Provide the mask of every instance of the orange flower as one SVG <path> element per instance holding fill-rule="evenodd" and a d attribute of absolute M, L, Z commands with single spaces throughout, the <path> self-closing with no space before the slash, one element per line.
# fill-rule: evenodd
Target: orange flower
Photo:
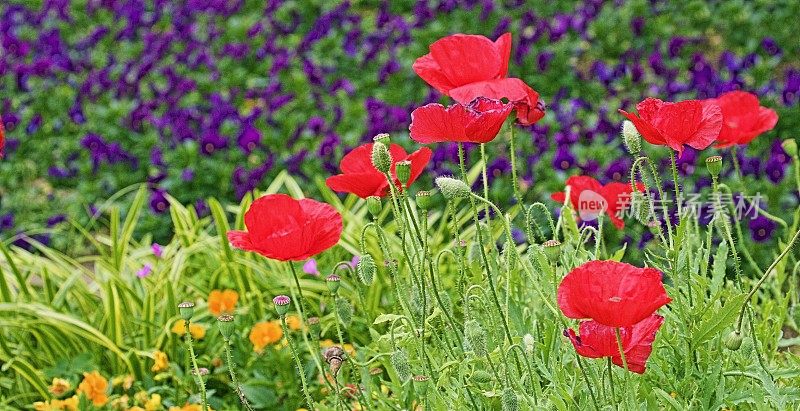
<path fill-rule="evenodd" d="M 233 290 L 214 290 L 209 294 L 208 301 L 208 306 L 209 310 L 214 316 L 218 316 L 224 313 L 233 313 L 234 310 L 239 297 L 237 292 Z"/>
<path fill-rule="evenodd" d="M 71 385 L 69 381 L 61 378 L 54 378 L 49 388 L 50 393 L 57 397 L 61 397 L 63 395 L 71 389 Z"/>
<path fill-rule="evenodd" d="M 169 411 L 202 411 L 202 406 L 198 404 L 185 404 L 185 405 L 181 407 L 173 406 L 169 408 Z M 213 411 L 211 407 L 207 407 L 209 411 Z"/>
<path fill-rule="evenodd" d="M 206 333 L 206 329 L 202 326 L 198 324 L 194 323 L 190 323 L 189 329 L 193 339 L 198 340 L 204 338 Z M 181 319 L 176 320 L 171 329 L 172 332 L 180 336 L 184 335 L 186 330 L 185 325 L 185 321 Z"/>
<path fill-rule="evenodd" d="M 78 385 L 77 393 L 85 395 L 94 405 L 99 407 L 104 405 L 108 402 L 107 391 L 109 385 L 107 380 L 100 375 L 98 371 L 94 371 L 91 373 L 84 373 L 84 380 Z"/>
<path fill-rule="evenodd" d="M 299 330 L 302 328 L 302 321 L 299 316 L 295 315 L 287 315 L 285 318 L 288 328 L 294 331 Z"/>
<path fill-rule="evenodd" d="M 169 365 L 168 359 L 167 355 L 163 352 L 156 350 L 153 355 L 154 355 L 154 364 L 151 368 L 151 371 L 155 372 L 159 372 L 168 369 Z"/>
<path fill-rule="evenodd" d="M 249 338 L 254 347 L 254 351 L 261 352 L 268 345 L 270 345 L 280 341 L 283 336 L 281 325 L 277 320 L 272 320 L 274 321 L 261 322 L 254 325 L 249 335 Z"/>

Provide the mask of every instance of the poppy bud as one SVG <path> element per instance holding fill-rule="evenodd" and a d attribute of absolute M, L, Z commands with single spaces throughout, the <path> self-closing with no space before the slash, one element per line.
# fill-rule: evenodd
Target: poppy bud
<path fill-rule="evenodd" d="M 484 384 L 488 383 L 492 381 L 492 377 L 490 373 L 484 370 L 476 370 L 472 376 L 472 381 L 478 384 Z"/>
<path fill-rule="evenodd" d="M 382 210 L 382 202 L 380 197 L 376 196 L 370 196 L 366 198 L 367 203 L 367 207 L 370 214 L 374 217 L 378 217 Z"/>
<path fill-rule="evenodd" d="M 519 405 L 518 398 L 514 390 L 507 386 L 503 391 L 502 396 L 502 411 L 519 411 Z"/>
<path fill-rule="evenodd" d="M 424 375 L 417 375 L 413 377 L 413 380 L 415 388 L 415 389 L 421 393 L 425 393 L 427 390 L 428 383 L 429 381 L 429 377 Z"/>
<path fill-rule="evenodd" d="M 486 339 L 486 332 L 476 320 L 468 320 L 465 325 L 465 337 L 470 347 L 477 357 L 482 357 L 488 355 L 488 351 Z"/>
<path fill-rule="evenodd" d="M 793 157 L 797 156 L 798 152 L 797 142 L 792 138 L 790 138 L 783 141 L 782 144 L 783 149 L 787 152 L 788 155 Z"/>
<path fill-rule="evenodd" d="M 384 144 L 379 142 L 373 143 L 372 152 L 372 163 L 375 168 L 379 171 L 383 173 L 387 173 L 390 171 L 392 163 L 392 158 L 387 146 Z"/>
<path fill-rule="evenodd" d="M 348 326 L 352 320 L 353 312 L 353 308 L 349 301 L 343 298 L 337 298 L 337 313 L 340 319 L 345 326 Z"/>
<path fill-rule="evenodd" d="M 459 198 L 465 198 L 470 195 L 471 191 L 468 185 L 461 180 L 450 177 L 439 177 L 435 179 L 436 186 L 437 185 L 445 198 L 449 200 L 453 200 Z"/>
<path fill-rule="evenodd" d="M 179 313 L 182 318 L 186 321 L 188 321 L 192 318 L 195 305 L 193 302 L 185 301 L 178 304 Z"/>
<path fill-rule="evenodd" d="M 641 136 L 635 126 L 632 122 L 626 120 L 623 123 L 622 130 L 622 134 L 623 142 L 628 152 L 633 155 L 638 154 L 641 150 Z"/>
<path fill-rule="evenodd" d="M 713 177 L 718 177 L 722 169 L 722 165 L 723 165 L 721 156 L 711 156 L 705 159 L 706 165 L 709 172 Z"/>
<path fill-rule="evenodd" d="M 428 191 L 419 191 L 416 195 L 416 202 L 419 208 L 423 210 L 429 210 L 431 206 L 431 193 Z"/>
<path fill-rule="evenodd" d="M 307 325 L 308 323 L 310 333 L 313 339 L 318 340 L 321 332 L 321 330 L 320 321 L 318 317 L 309 317 L 307 320 Z"/>
<path fill-rule="evenodd" d="M 735 330 L 726 335 L 723 339 L 723 343 L 727 349 L 734 351 L 738 350 L 741 346 L 743 341 L 743 335 L 739 332 Z"/>
<path fill-rule="evenodd" d="M 395 164 L 395 169 L 396 175 L 400 183 L 404 186 L 406 186 L 411 176 L 411 161 L 405 160 L 399 161 Z"/>
<path fill-rule="evenodd" d="M 377 143 L 381 143 L 388 146 L 390 142 L 390 135 L 387 133 L 380 133 L 373 137 L 373 142 Z"/>
<path fill-rule="evenodd" d="M 397 373 L 399 379 L 403 382 L 407 381 L 411 376 L 411 368 L 409 363 L 409 359 L 406 353 L 402 350 L 398 349 L 390 356 L 391 363 Z"/>
<path fill-rule="evenodd" d="M 542 244 L 544 252 L 551 264 L 556 264 L 559 258 L 561 249 L 561 244 L 558 240 L 552 239 L 546 241 Z"/>
<path fill-rule="evenodd" d="M 221 334 L 226 341 L 230 338 L 234 331 L 234 317 L 227 314 L 223 314 L 216 319 L 218 320 L 217 324 Z"/>
<path fill-rule="evenodd" d="M 289 304 L 291 303 L 291 299 L 285 295 L 279 295 L 273 298 L 273 302 L 275 306 L 276 311 L 280 316 L 284 316 L 288 312 L 289 308 Z"/>
<path fill-rule="evenodd" d="M 373 257 L 369 254 L 364 254 L 359 260 L 356 267 L 356 271 L 359 278 L 361 282 L 367 285 L 371 285 L 373 281 L 374 275 L 376 270 L 376 266 Z"/>
<path fill-rule="evenodd" d="M 326 278 L 326 282 L 329 290 L 332 294 L 336 294 L 337 293 L 340 286 L 340 278 L 338 275 L 332 274 Z"/>
<path fill-rule="evenodd" d="M 335 376 L 337 375 L 342 363 L 346 360 L 346 354 L 342 347 L 338 346 L 332 346 L 325 350 L 322 356 L 329 365 L 332 374 Z"/>

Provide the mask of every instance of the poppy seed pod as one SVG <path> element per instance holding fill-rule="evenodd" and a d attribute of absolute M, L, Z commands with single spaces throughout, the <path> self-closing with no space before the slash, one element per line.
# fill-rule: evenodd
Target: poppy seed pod
<path fill-rule="evenodd" d="M 235 328 L 234 325 L 234 317 L 227 314 L 223 314 L 216 319 L 218 320 L 217 324 L 221 334 L 225 340 L 228 340 L 233 333 Z"/>
<path fill-rule="evenodd" d="M 373 258 L 370 254 L 364 254 L 359 260 L 356 266 L 356 271 L 360 281 L 366 285 L 370 285 L 372 284 L 376 268 L 375 262 Z"/>
<path fill-rule="evenodd" d="M 192 318 L 195 305 L 193 302 L 185 301 L 178 304 L 179 313 L 182 318 L 186 321 L 188 321 Z"/>
<path fill-rule="evenodd" d="M 406 160 L 402 161 L 398 161 L 395 165 L 395 170 L 397 178 L 401 184 L 401 185 L 406 186 L 411 176 L 411 161 Z"/>
<path fill-rule="evenodd" d="M 378 142 L 373 143 L 371 159 L 373 166 L 379 171 L 383 173 L 387 173 L 390 171 L 392 163 L 392 158 L 387 146 L 385 144 Z"/>
<path fill-rule="evenodd" d="M 333 346 L 328 348 L 324 351 L 323 356 L 325 360 L 329 365 L 332 375 L 336 376 L 342 364 L 346 359 L 346 354 L 342 347 L 338 346 Z"/>
<path fill-rule="evenodd" d="M 275 306 L 276 311 L 280 316 L 284 316 L 288 312 L 289 308 L 289 304 L 291 303 L 291 299 L 285 295 L 279 295 L 273 298 L 273 302 Z"/>
<path fill-rule="evenodd" d="M 435 179 L 436 186 L 437 185 L 445 198 L 449 200 L 453 200 L 459 198 L 467 198 L 471 193 L 469 186 L 461 180 L 450 177 L 439 177 Z"/>
<path fill-rule="evenodd" d="M 411 368 L 409 363 L 409 359 L 406 353 L 402 350 L 398 349 L 391 355 L 390 359 L 391 363 L 397 374 L 399 379 L 404 382 L 411 378 Z"/>
<path fill-rule="evenodd" d="M 706 161 L 706 166 L 710 174 L 714 177 L 718 177 L 722 169 L 723 164 L 721 156 L 711 156 L 705 159 L 705 163 Z"/>
<path fill-rule="evenodd" d="M 488 355 L 488 351 L 486 339 L 487 338 L 486 333 L 478 321 L 473 319 L 467 321 L 465 325 L 465 337 L 470 347 L 477 357 L 482 357 Z"/>
<path fill-rule="evenodd" d="M 429 377 L 424 375 L 417 375 L 413 377 L 413 381 L 415 389 L 422 393 L 426 393 L 428 384 L 429 380 Z"/>
<path fill-rule="evenodd" d="M 337 293 L 340 286 L 340 280 L 341 280 L 339 276 L 334 274 L 332 274 L 326 277 L 326 279 L 327 287 L 332 294 L 336 294 Z"/>
<path fill-rule="evenodd" d="M 373 142 L 377 143 L 381 143 L 387 146 L 390 142 L 390 135 L 387 133 L 381 133 L 376 135 L 373 138 Z"/>
<path fill-rule="evenodd" d="M 782 144 L 783 149 L 787 152 L 788 155 L 793 157 L 797 156 L 798 152 L 797 142 L 792 138 L 790 138 L 783 141 Z"/>
<path fill-rule="evenodd" d="M 741 346 L 744 338 L 742 334 L 735 330 L 726 335 L 723 339 L 723 343 L 726 348 L 730 350 L 734 351 L 738 350 Z"/>
<path fill-rule="evenodd" d="M 635 126 L 631 121 L 625 120 L 622 127 L 622 136 L 623 142 L 628 152 L 633 155 L 638 154 L 641 150 L 641 136 Z"/>
<path fill-rule="evenodd" d="M 519 411 L 519 403 L 518 398 L 514 390 L 507 386 L 503 391 L 502 396 L 502 411 Z"/>
<path fill-rule="evenodd" d="M 308 323 L 310 333 L 313 339 L 318 340 L 321 332 L 321 329 L 319 317 L 309 317 L 307 320 L 307 325 Z"/>
<path fill-rule="evenodd" d="M 367 207 L 369 212 L 372 216 L 377 218 L 380 214 L 382 210 L 382 202 L 380 197 L 376 196 L 371 196 L 367 198 Z"/>
<path fill-rule="evenodd" d="M 551 264 L 554 264 L 559 260 L 561 248 L 561 244 L 558 240 L 552 239 L 546 241 L 542 244 L 544 252 Z"/>
<path fill-rule="evenodd" d="M 419 191 L 416 195 L 416 202 L 418 207 L 423 210 L 429 210 L 431 206 L 431 193 L 428 191 Z"/>

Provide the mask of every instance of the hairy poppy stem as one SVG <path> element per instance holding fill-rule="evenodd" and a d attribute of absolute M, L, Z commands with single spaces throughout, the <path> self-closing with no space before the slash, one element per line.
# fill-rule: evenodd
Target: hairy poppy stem
<path fill-rule="evenodd" d="M 225 338 L 223 344 L 225 349 L 226 359 L 230 377 L 236 393 L 245 409 L 249 411 L 252 411 L 253 409 L 243 392 L 236 376 L 235 369 L 235 364 L 233 360 L 231 351 L 230 342 L 229 338 Z"/>
<path fill-rule="evenodd" d="M 516 199 L 517 203 L 520 207 L 524 207 L 520 190 L 519 185 L 516 164 L 517 163 L 516 159 L 515 136 L 515 129 L 513 121 L 510 126 L 510 147 L 509 147 L 511 163 L 512 178 L 513 192 Z"/>
<path fill-rule="evenodd" d="M 285 315 L 280 315 L 280 318 L 282 329 L 293 356 L 300 377 L 302 389 L 307 403 L 311 410 L 315 410 L 316 408 L 315 404 L 311 396 L 307 385 L 305 373 L 305 369 L 290 335 L 285 319 Z"/>
<path fill-rule="evenodd" d="M 192 365 L 196 383 L 200 391 L 201 401 L 204 411 L 208 411 L 208 407 L 206 395 L 206 388 L 198 365 L 193 347 L 193 343 L 190 329 L 190 320 L 186 319 L 185 322 L 185 340 Z"/>
<path fill-rule="evenodd" d="M 482 143 L 480 144 L 481 162 L 482 182 L 484 193 L 485 198 L 489 199 L 489 192 L 487 172 L 487 159 L 485 151 L 485 144 Z M 490 220 L 490 211 L 487 205 L 484 210 L 485 215 L 484 217 L 488 223 Z"/>
<path fill-rule="evenodd" d="M 290 266 L 298 293 L 299 297 L 299 301 L 297 302 L 298 308 L 300 312 L 302 321 L 305 322 L 307 319 L 304 306 L 305 302 L 301 286 L 300 285 L 298 275 L 293 263 L 291 261 L 287 263 Z"/>
<path fill-rule="evenodd" d="M 670 154 L 672 176 L 673 178 L 676 204 L 679 221 L 682 219 L 682 201 L 680 191 L 681 191 L 679 183 L 678 175 L 677 166 L 676 162 L 678 154 L 676 152 L 674 155 Z"/>

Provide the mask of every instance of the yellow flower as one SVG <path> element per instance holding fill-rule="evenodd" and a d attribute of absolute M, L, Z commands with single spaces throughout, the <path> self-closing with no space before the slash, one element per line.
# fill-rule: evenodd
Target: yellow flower
<path fill-rule="evenodd" d="M 254 325 L 249 335 L 249 339 L 253 345 L 255 351 L 260 352 L 268 345 L 270 345 L 280 341 L 283 336 L 283 334 L 280 323 L 274 320 L 275 321 L 261 322 Z"/>
<path fill-rule="evenodd" d="M 239 297 L 237 292 L 233 290 L 214 290 L 209 294 L 208 301 L 208 309 L 214 316 L 218 316 L 224 313 L 233 313 Z"/>
<path fill-rule="evenodd" d="M 202 406 L 198 404 L 185 404 L 184 406 L 180 407 L 173 406 L 169 408 L 169 411 L 202 411 Z M 211 407 L 208 407 L 208 410 L 213 411 Z"/>
<path fill-rule="evenodd" d="M 112 409 L 117 410 L 128 410 L 129 402 L 129 397 L 126 395 L 124 395 L 120 397 L 113 400 L 112 399 L 111 405 L 110 403 Z"/>
<path fill-rule="evenodd" d="M 33 404 L 34 410 L 39 411 L 54 411 L 58 410 L 77 411 L 77 407 L 79 402 L 77 396 L 73 396 L 69 398 L 64 400 L 54 399 L 50 401 L 46 402 L 36 402 Z"/>
<path fill-rule="evenodd" d="M 104 405 L 109 401 L 106 393 L 109 385 L 107 380 L 100 375 L 98 371 L 94 371 L 91 373 L 84 373 L 84 378 L 78 387 L 77 392 L 85 395 L 94 405 L 99 407 Z"/>
<path fill-rule="evenodd" d="M 156 350 L 153 355 L 154 355 L 154 364 L 151 368 L 151 371 L 155 372 L 159 372 L 168 369 L 169 364 L 167 355 L 163 351 Z"/>
<path fill-rule="evenodd" d="M 54 396 L 59 397 L 63 395 L 71 389 L 71 385 L 69 381 L 65 379 L 59 378 L 54 378 L 51 385 L 50 384 L 49 390 Z"/>
<path fill-rule="evenodd" d="M 288 328 L 294 331 L 302 329 L 302 322 L 298 315 L 289 315 L 287 316 L 286 316 L 285 320 L 287 324 Z"/>
<path fill-rule="evenodd" d="M 198 340 L 204 338 L 206 332 L 206 328 L 198 324 L 194 323 L 190 323 L 189 329 L 193 339 Z M 176 320 L 170 331 L 180 336 L 184 335 L 186 330 L 185 325 L 185 321 L 181 319 Z"/>
<path fill-rule="evenodd" d="M 63 408 L 64 410 L 73 411 L 77 411 L 79 403 L 79 399 L 77 395 L 73 395 L 72 397 L 62 400 Z"/>
<path fill-rule="evenodd" d="M 134 406 L 129 408 L 128 407 L 127 411 L 145 411 L 144 408 L 142 408 L 138 406 Z"/>
<path fill-rule="evenodd" d="M 355 350 L 352 344 L 345 343 L 345 344 L 340 345 L 343 349 L 348 355 L 352 357 L 355 356 Z M 324 339 L 326 340 L 321 340 L 320 343 L 321 348 L 328 348 L 335 345 L 339 345 L 330 339 Z"/>
<path fill-rule="evenodd" d="M 159 409 L 161 409 L 161 396 L 158 394 L 153 394 L 148 400 L 145 404 L 144 407 L 145 411 L 155 411 Z"/>

